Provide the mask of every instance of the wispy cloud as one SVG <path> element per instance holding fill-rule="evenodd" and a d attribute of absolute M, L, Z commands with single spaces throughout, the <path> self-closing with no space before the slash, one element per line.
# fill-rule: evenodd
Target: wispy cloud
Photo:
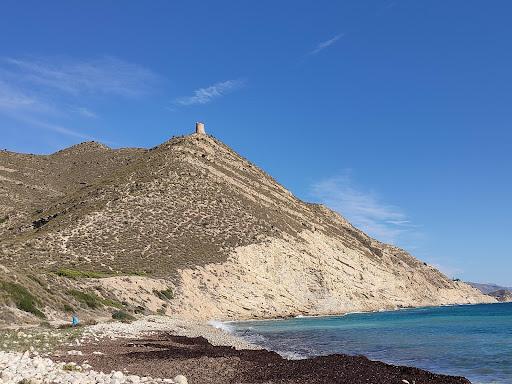
<path fill-rule="evenodd" d="M 17 116 L 12 116 L 17 120 L 30 125 L 36 127 L 51 131 L 62 134 L 68 136 L 78 138 L 82 140 L 96 140 L 96 138 L 91 136 L 69 128 L 63 126 L 58 124 L 49 123 L 41 120 L 25 116 L 15 115 Z"/>
<path fill-rule="evenodd" d="M 414 227 L 403 211 L 398 207 L 385 203 L 374 193 L 365 191 L 355 186 L 349 172 L 345 172 L 343 175 L 326 179 L 317 183 L 312 186 L 312 195 L 321 202 L 338 212 L 348 219 L 352 224 L 361 229 L 373 237 L 384 242 L 396 244 L 402 236 L 411 231 Z"/>
<path fill-rule="evenodd" d="M 111 94 L 128 97 L 135 97 L 148 93 L 158 78 L 156 74 L 146 68 L 111 57 L 104 57 L 99 59 L 79 61 L 66 59 L 59 60 L 39 59 L 32 60 L 28 59 L 8 58 L 4 59 L 5 63 L 11 66 L 12 70 L 18 72 L 19 79 L 73 94 L 88 93 L 98 93 Z"/>
<path fill-rule="evenodd" d="M 78 114 L 84 117 L 93 119 L 98 118 L 98 115 L 96 113 L 85 107 L 75 107 L 77 108 L 73 108 L 73 111 Z"/>
<path fill-rule="evenodd" d="M 200 88 L 194 91 L 192 96 L 181 97 L 174 100 L 174 105 L 188 106 L 192 105 L 201 104 L 206 104 L 211 102 L 214 100 L 234 91 L 244 86 L 246 81 L 241 79 L 237 79 L 235 80 L 229 80 L 217 83 L 210 86 L 204 88 Z"/>
<path fill-rule="evenodd" d="M 22 90 L 5 82 L 0 79 L 0 111 L 14 111 L 21 110 L 28 111 L 26 110 L 35 111 L 49 111 L 51 107 L 34 96 L 30 95 Z"/>
<path fill-rule="evenodd" d="M 53 107 L 32 96 L 26 94 L 22 91 L 5 83 L 0 80 L 0 113 L 9 118 L 23 123 L 32 126 L 55 132 L 64 135 L 82 139 L 93 139 L 89 136 L 81 133 L 75 130 L 64 127 L 64 126 L 47 122 L 48 117 L 55 115 Z"/>
<path fill-rule="evenodd" d="M 84 60 L 78 60 L 62 58 L 0 58 L 0 114 L 31 126 L 82 139 L 94 139 L 90 136 L 82 133 L 75 129 L 69 129 L 67 125 L 76 125 L 77 118 L 95 119 L 98 115 L 85 105 L 105 102 L 108 98 L 138 98 L 150 93 L 154 90 L 160 77 L 152 71 L 141 66 L 112 57 L 106 57 Z"/>
<path fill-rule="evenodd" d="M 310 55 L 315 55 L 322 51 L 323 50 L 331 46 L 344 36 L 344 34 L 338 34 L 330 39 L 322 42 L 317 45 L 310 53 Z"/>

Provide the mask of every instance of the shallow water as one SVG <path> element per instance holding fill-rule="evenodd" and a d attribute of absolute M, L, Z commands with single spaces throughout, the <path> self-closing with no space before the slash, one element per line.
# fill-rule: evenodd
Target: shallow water
<path fill-rule="evenodd" d="M 373 360 L 378 360 L 393 364 L 413 366 L 439 373 L 464 376 L 474 383 L 512 383 L 512 303 L 463 306 L 419 308 L 387 312 L 349 314 L 344 316 L 328 317 L 307 317 L 282 320 L 233 322 L 227 324 L 235 334 L 289 357 L 304 357 L 337 353 L 354 354 L 362 354 Z"/>

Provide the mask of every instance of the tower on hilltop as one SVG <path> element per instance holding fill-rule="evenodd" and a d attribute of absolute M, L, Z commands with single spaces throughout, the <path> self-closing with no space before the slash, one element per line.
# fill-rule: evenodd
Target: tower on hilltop
<path fill-rule="evenodd" d="M 206 134 L 205 131 L 205 127 L 203 122 L 196 122 L 195 133 L 198 134 Z"/>

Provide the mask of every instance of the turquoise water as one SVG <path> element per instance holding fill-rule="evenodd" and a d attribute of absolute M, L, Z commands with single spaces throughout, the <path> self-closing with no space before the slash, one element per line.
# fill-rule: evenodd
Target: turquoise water
<path fill-rule="evenodd" d="M 336 353 L 354 354 L 362 354 L 373 360 L 378 360 L 393 364 L 413 366 L 439 373 L 464 376 L 474 383 L 512 383 L 512 303 L 464 306 L 434 307 L 387 312 L 350 314 L 335 317 L 299 318 L 280 320 L 234 322 L 228 324 L 236 334 L 263 346 L 291 357 L 303 357 Z"/>

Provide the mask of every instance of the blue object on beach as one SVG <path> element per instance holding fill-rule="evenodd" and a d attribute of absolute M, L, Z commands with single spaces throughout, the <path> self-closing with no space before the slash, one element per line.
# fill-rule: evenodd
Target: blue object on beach
<path fill-rule="evenodd" d="M 79 320 L 77 315 L 73 315 L 72 318 L 72 326 L 77 326 L 79 324 Z"/>

